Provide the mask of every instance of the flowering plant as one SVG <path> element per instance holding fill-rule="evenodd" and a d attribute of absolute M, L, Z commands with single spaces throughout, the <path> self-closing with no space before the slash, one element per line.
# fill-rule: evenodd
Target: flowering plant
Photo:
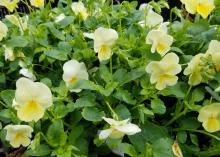
<path fill-rule="evenodd" d="M 9 153 L 19 150 L 21 155 L 48 157 L 48 156 L 69 157 L 105 156 L 113 153 L 120 156 L 143 157 L 171 157 L 216 156 L 220 155 L 219 147 L 220 143 L 220 97 L 218 93 L 220 89 L 220 0 L 181 0 L 182 8 L 170 8 L 166 0 L 152 1 L 137 8 L 137 2 L 124 2 L 115 4 L 110 0 L 87 0 L 76 2 L 69 0 L 59 0 L 57 8 L 51 8 L 51 2 L 47 3 L 43 0 L 31 0 L 29 4 L 22 0 L 30 11 L 30 15 L 23 15 L 17 11 L 19 0 L 1 0 L 0 5 L 6 7 L 11 14 L 0 21 L 0 90 L 0 106 L 1 142 Z M 170 18 L 167 22 L 160 14 L 164 8 L 170 9 Z"/>

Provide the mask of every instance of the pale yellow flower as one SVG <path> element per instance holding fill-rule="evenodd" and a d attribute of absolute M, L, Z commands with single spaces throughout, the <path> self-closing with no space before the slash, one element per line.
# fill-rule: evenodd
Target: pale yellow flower
<path fill-rule="evenodd" d="M 153 61 L 148 64 L 146 68 L 146 72 L 151 74 L 150 81 L 152 84 L 156 83 L 156 89 L 161 90 L 165 88 L 167 87 L 165 86 L 172 86 L 176 84 L 178 80 L 178 78 L 176 75 L 181 72 L 181 65 L 177 64 L 179 63 L 179 57 L 174 53 L 170 53 L 166 55 L 165 55 L 163 59 L 160 61 Z"/>
<path fill-rule="evenodd" d="M 139 8 L 140 11 L 143 11 L 149 9 L 149 8 L 152 9 L 152 6 L 147 3 L 142 3 Z"/>
<path fill-rule="evenodd" d="M 140 6 L 139 10 L 146 12 L 146 19 L 142 21 L 139 22 L 139 24 L 143 27 L 144 27 L 146 23 L 146 26 L 151 27 L 153 27 L 157 25 L 162 23 L 163 21 L 163 17 L 159 14 L 157 14 L 157 13 L 153 11 L 153 7 L 150 5 L 146 3 L 145 3 L 141 5 Z"/>
<path fill-rule="evenodd" d="M 31 70 L 26 68 L 22 68 L 21 70 L 20 68 L 19 74 L 20 74 L 28 78 L 33 81 L 37 80 L 36 79 L 36 77 Z"/>
<path fill-rule="evenodd" d="M 4 23 L 0 21 L 0 41 L 3 41 L 1 40 L 7 36 L 8 28 Z"/>
<path fill-rule="evenodd" d="M 33 81 L 37 80 L 36 79 L 36 77 L 33 73 L 32 70 L 28 69 L 27 65 L 25 64 L 26 63 L 20 60 L 19 63 L 19 65 L 21 68 L 19 72 L 19 74 L 20 74 L 28 78 Z"/>
<path fill-rule="evenodd" d="M 17 3 L 21 0 L 0 0 L 0 6 L 2 6 L 6 7 L 9 11 L 9 12 L 13 12 L 16 7 L 17 9 L 18 5 Z"/>
<path fill-rule="evenodd" d="M 84 5 L 81 1 L 77 2 L 73 2 L 71 6 L 72 11 L 74 12 L 77 17 L 79 15 L 82 16 L 83 20 L 86 20 L 89 14 L 88 14 L 87 10 Z"/>
<path fill-rule="evenodd" d="M 177 157 L 183 157 L 182 151 L 180 147 L 179 146 L 179 145 L 177 141 L 175 141 L 172 146 L 172 150 L 174 155 Z"/>
<path fill-rule="evenodd" d="M 23 19 L 20 17 L 18 17 L 14 15 L 6 15 L 6 19 L 11 22 L 11 23 L 15 25 L 19 28 L 22 35 L 23 35 L 23 31 L 27 29 L 28 27 L 27 28 L 28 25 L 27 24 L 28 16 L 24 17 L 24 19 Z"/>
<path fill-rule="evenodd" d="M 136 125 L 129 122 L 129 119 L 128 119 L 121 121 L 117 121 L 113 119 L 104 117 L 103 118 L 109 125 L 110 123 L 110 128 L 105 130 L 100 131 L 99 135 L 99 139 L 103 140 L 109 137 L 113 139 L 116 139 L 121 138 L 125 135 L 133 135 L 137 133 L 141 132 L 141 129 Z"/>
<path fill-rule="evenodd" d="M 64 13 L 61 13 L 59 16 L 55 17 L 55 23 L 57 23 L 61 21 L 66 17 Z"/>
<path fill-rule="evenodd" d="M 151 9 L 147 12 L 146 19 L 144 20 L 139 22 L 139 23 L 143 28 L 145 25 L 146 22 L 146 26 L 151 27 L 153 27 L 163 22 L 163 17 L 155 12 Z"/>
<path fill-rule="evenodd" d="M 206 131 L 211 132 L 215 132 L 220 130 L 220 103 L 215 103 L 208 105 L 201 108 L 199 112 L 198 121 L 202 122 L 202 124 Z"/>
<path fill-rule="evenodd" d="M 52 105 L 52 94 L 50 90 L 45 84 L 38 82 L 34 82 L 31 80 L 23 77 L 18 80 L 17 79 L 16 86 L 15 99 L 13 105 L 17 111 L 17 115 L 19 119 L 26 122 L 35 121 L 35 122 L 42 118 L 44 115 L 45 110 Z"/>
<path fill-rule="evenodd" d="M 32 135 L 31 134 L 33 131 L 32 127 L 31 127 L 27 125 L 8 125 L 4 128 L 7 130 L 6 136 L 6 140 L 10 142 L 9 143 L 13 146 L 12 147 L 16 148 L 20 147 L 21 144 L 23 146 L 26 147 L 30 144 L 31 140 L 30 139 Z"/>
<path fill-rule="evenodd" d="M 150 44 L 152 45 L 151 48 L 151 52 L 154 53 L 157 51 L 161 56 L 163 56 L 168 52 L 170 51 L 172 43 L 173 43 L 173 37 L 171 35 L 167 34 L 167 23 L 162 23 L 158 28 L 157 30 L 151 30 L 148 34 L 146 38 L 146 44 Z"/>
<path fill-rule="evenodd" d="M 64 81 L 65 81 L 67 86 L 73 85 L 74 84 L 79 80 L 88 80 L 89 76 L 85 65 L 82 61 L 81 63 L 76 60 L 72 59 L 74 60 L 71 60 L 67 62 L 63 65 L 63 72 L 64 70 L 63 77 L 62 75 Z M 81 91 L 83 89 L 71 89 L 72 92 L 77 92 L 77 93 Z"/>
<path fill-rule="evenodd" d="M 201 72 L 201 67 L 200 65 L 202 61 L 201 58 L 206 56 L 204 55 L 206 54 L 197 54 L 197 55 L 193 57 L 191 61 L 189 62 L 187 67 L 184 71 L 184 75 L 189 75 L 189 80 L 188 82 L 189 84 L 194 86 L 200 84 L 203 80 L 203 78 Z"/>
<path fill-rule="evenodd" d="M 3 46 L 5 50 L 4 54 L 6 62 L 7 60 L 11 61 L 14 61 L 15 60 L 15 56 L 13 50 L 14 52 L 13 48 L 8 47 L 5 45 L 3 45 Z"/>
<path fill-rule="evenodd" d="M 102 27 L 98 27 L 100 28 L 96 29 L 94 33 L 84 33 L 84 36 L 90 38 L 94 40 L 94 50 L 97 54 L 98 52 L 98 57 L 100 61 L 106 60 L 110 59 L 110 58 L 112 54 L 112 48 L 115 42 L 118 38 L 118 33 L 113 29 L 107 29 Z"/>
<path fill-rule="evenodd" d="M 44 7 L 44 0 L 30 0 L 31 5 L 38 8 L 43 7 Z"/>
<path fill-rule="evenodd" d="M 204 18 L 207 18 L 210 13 L 214 10 L 215 6 L 214 4 L 214 0 L 182 0 L 180 1 L 184 4 L 187 11 L 192 14 L 198 13 L 199 14 Z"/>
<path fill-rule="evenodd" d="M 216 71 L 219 72 L 220 70 L 220 41 L 214 40 L 212 40 L 209 45 L 209 47 L 206 53 L 206 54 L 210 54 L 212 58 L 212 60 L 215 66 Z"/>

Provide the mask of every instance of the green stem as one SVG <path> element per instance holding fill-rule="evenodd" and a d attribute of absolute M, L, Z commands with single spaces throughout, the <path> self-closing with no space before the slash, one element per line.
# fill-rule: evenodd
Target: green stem
<path fill-rule="evenodd" d="M 6 108 L 8 108 L 8 106 L 4 103 L 1 101 L 0 100 L 0 104 Z"/>
<path fill-rule="evenodd" d="M 146 26 L 147 24 L 146 17 L 147 19 L 147 10 L 149 9 L 145 9 L 144 12 L 144 28 L 148 27 Z"/>
<path fill-rule="evenodd" d="M 111 112 L 112 113 L 112 117 L 117 120 L 119 120 L 119 118 L 117 114 L 115 112 L 107 101 L 104 102 L 108 105 L 107 106 Z"/>
<path fill-rule="evenodd" d="M 213 149 L 205 151 L 201 151 L 196 154 L 196 156 L 202 157 L 206 157 L 217 156 L 220 154 L 220 152 L 219 148 L 215 148 L 217 149 Z"/>
<path fill-rule="evenodd" d="M 185 96 L 184 100 L 186 100 L 187 99 L 192 88 L 192 86 L 190 86 Z"/>
<path fill-rule="evenodd" d="M 51 145 L 47 138 L 46 137 L 42 132 L 39 132 L 42 137 L 43 137 L 47 144 Z"/>
<path fill-rule="evenodd" d="M 185 108 L 182 112 L 175 116 L 169 121 L 164 125 L 167 126 L 168 126 L 178 119 L 182 116 L 185 115 L 188 109 L 186 106 Z"/>
<path fill-rule="evenodd" d="M 29 11 L 30 14 L 33 10 L 29 5 L 27 2 L 27 0 L 23 1 L 25 0 L 21 0 L 21 2 L 25 4 L 27 7 Z"/>
<path fill-rule="evenodd" d="M 172 130 L 176 132 L 181 131 L 186 131 L 199 133 L 204 134 L 217 140 L 220 141 L 220 137 L 217 136 L 207 132 L 203 130 L 199 130 L 189 129 L 180 128 Z"/>
<path fill-rule="evenodd" d="M 175 115 L 172 119 L 165 124 L 165 126 L 167 126 L 171 124 L 182 116 L 186 114 L 188 110 L 189 106 L 186 100 L 187 100 L 187 99 L 192 88 L 192 86 L 190 86 L 184 98 L 183 102 L 185 109 L 181 112 L 180 113 Z"/>
<path fill-rule="evenodd" d="M 19 21 L 20 28 L 22 32 L 21 33 L 23 36 L 24 30 L 22 23 L 21 18 L 18 12 L 17 13 L 17 9 L 15 9 L 15 11 L 19 18 L 18 19 L 18 23 Z"/>
<path fill-rule="evenodd" d="M 110 77 L 112 83 L 113 81 L 113 76 L 112 63 L 112 58 L 113 52 L 110 58 L 110 75 L 111 79 Z"/>

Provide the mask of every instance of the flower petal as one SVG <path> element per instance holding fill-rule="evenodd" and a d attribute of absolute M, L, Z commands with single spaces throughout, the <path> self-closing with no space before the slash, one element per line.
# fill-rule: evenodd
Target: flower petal
<path fill-rule="evenodd" d="M 109 118 L 103 117 L 103 118 L 108 124 L 113 125 L 117 123 L 117 121 L 113 120 L 115 119 Z"/>
<path fill-rule="evenodd" d="M 18 118 L 22 120 L 22 121 L 29 122 L 34 121 L 36 122 L 44 116 L 44 110 L 42 106 L 34 102 L 33 103 L 29 102 L 31 103 L 27 103 L 27 104 L 22 106 L 17 112 L 17 114 Z"/>
<path fill-rule="evenodd" d="M 209 0 L 202 0 L 205 2 L 200 2 L 197 6 L 197 11 L 203 18 L 207 18 L 208 16 L 213 10 L 215 8 L 214 1 L 211 3 L 210 4 Z"/>
<path fill-rule="evenodd" d="M 119 131 L 124 133 L 128 135 L 133 135 L 137 133 L 141 132 L 141 130 L 137 125 L 130 123 L 128 123 L 128 124 L 120 126 L 115 126 L 115 130 L 116 129 Z"/>
<path fill-rule="evenodd" d="M 110 129 L 108 129 L 100 131 L 99 135 L 99 139 L 102 140 L 103 140 L 109 137 L 112 132 L 112 131 L 111 127 Z"/>

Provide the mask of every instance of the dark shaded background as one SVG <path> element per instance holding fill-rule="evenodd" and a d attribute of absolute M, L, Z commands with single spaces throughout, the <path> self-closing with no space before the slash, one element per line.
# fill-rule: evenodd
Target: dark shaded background
<path fill-rule="evenodd" d="M 181 4 L 180 0 L 168 0 L 168 2 L 170 6 L 170 8 L 177 6 L 179 9 L 181 5 Z M 9 13 L 6 8 L 5 8 L 1 6 L 0 7 L 0 18 L 4 18 L 5 15 L 9 14 Z M 19 4 L 18 12 L 28 13 L 28 10 L 25 5 L 21 4 Z M 168 9 L 163 9 L 162 14 L 165 20 L 167 20 L 169 18 L 169 14 L 170 14 Z M 139 6 L 140 4 L 149 2 L 152 0 L 135 0 L 138 1 Z M 56 1 L 51 5 L 54 7 L 56 7 L 58 0 L 54 0 Z M 115 3 L 124 1 L 122 0 L 113 0 L 115 1 Z M 135 1 L 133 0 L 126 0 L 129 1 Z M 72 0 L 75 1 L 79 1 L 77 0 Z M 156 1 L 158 0 L 154 0 Z"/>

